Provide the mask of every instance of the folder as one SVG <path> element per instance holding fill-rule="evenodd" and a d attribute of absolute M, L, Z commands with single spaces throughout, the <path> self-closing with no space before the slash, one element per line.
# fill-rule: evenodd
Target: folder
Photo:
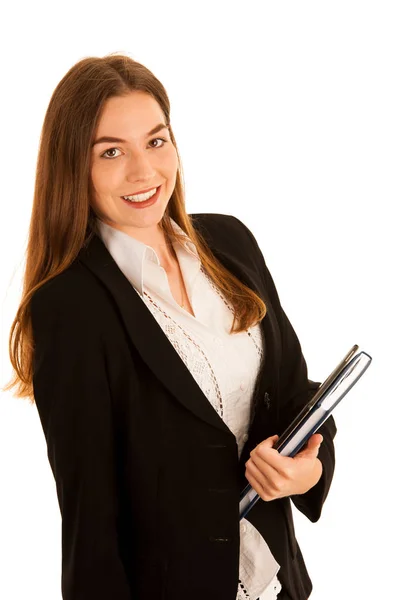
<path fill-rule="evenodd" d="M 328 418 L 334 409 L 360 378 L 369 366 L 372 359 L 370 355 L 362 351 L 357 354 L 359 347 L 355 344 L 344 358 L 318 389 L 316 393 L 274 444 L 273 448 L 284 456 L 293 457 L 305 444 L 308 440 L 321 426 Z M 245 517 L 260 497 L 249 483 L 243 490 L 240 496 L 239 503 L 240 520 Z"/>

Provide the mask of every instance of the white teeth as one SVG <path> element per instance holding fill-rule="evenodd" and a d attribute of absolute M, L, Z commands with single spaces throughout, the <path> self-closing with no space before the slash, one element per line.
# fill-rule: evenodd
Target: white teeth
<path fill-rule="evenodd" d="M 143 202 L 147 200 L 153 196 L 157 191 L 157 188 L 153 188 L 155 189 L 149 191 L 149 192 L 143 194 L 139 194 L 130 196 L 123 196 L 123 198 L 130 201 L 139 202 Z"/>

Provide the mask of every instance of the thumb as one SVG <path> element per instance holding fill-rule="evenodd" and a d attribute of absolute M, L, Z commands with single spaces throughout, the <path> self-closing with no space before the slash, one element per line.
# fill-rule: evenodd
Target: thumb
<path fill-rule="evenodd" d="M 323 436 L 320 434 L 314 434 L 308 439 L 307 450 L 312 450 L 314 454 L 315 451 L 317 456 L 318 452 L 318 451 L 323 441 Z"/>
<path fill-rule="evenodd" d="M 313 434 L 308 440 L 306 445 L 302 451 L 296 455 L 299 456 L 306 457 L 304 456 L 316 457 L 318 456 L 318 452 L 323 440 L 323 436 L 320 434 Z"/>
<path fill-rule="evenodd" d="M 310 436 L 317 439 L 318 447 L 322 444 L 324 438 L 323 437 L 321 434 L 315 434 L 312 436 Z"/>

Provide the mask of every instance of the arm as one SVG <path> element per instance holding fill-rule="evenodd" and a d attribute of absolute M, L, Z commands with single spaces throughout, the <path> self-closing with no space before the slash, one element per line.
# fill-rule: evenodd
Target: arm
<path fill-rule="evenodd" d="M 281 385 L 280 394 L 280 427 L 283 432 L 304 406 L 315 393 L 320 384 L 309 380 L 307 376 L 307 368 L 297 336 L 286 315 L 281 308 L 282 326 L 282 357 L 280 381 Z M 320 518 L 323 505 L 329 491 L 334 473 L 335 461 L 335 454 L 333 440 L 336 434 L 336 425 L 331 415 L 317 431 L 324 437 L 318 453 L 318 458 L 322 464 L 322 474 L 316 485 L 305 493 L 291 496 L 292 500 L 296 506 L 310 521 L 315 522 Z"/>
<path fill-rule="evenodd" d="M 235 217 L 233 217 L 245 230 L 253 245 L 257 262 L 257 267 L 263 278 L 279 325 L 282 350 L 279 377 L 279 414 L 278 421 L 281 434 L 315 393 L 320 384 L 308 379 L 307 366 L 296 334 L 280 303 L 279 297 L 274 282 L 266 265 L 264 257 L 252 232 Z M 331 415 L 318 431 L 324 438 L 317 457 L 322 463 L 322 474 L 316 485 L 305 493 L 291 496 L 292 500 L 298 509 L 313 522 L 317 521 L 320 517 L 322 508 L 330 488 L 333 476 L 335 463 L 335 455 L 333 441 L 336 434 L 336 426 L 333 418 Z"/>
<path fill-rule="evenodd" d="M 99 600 L 131 600 L 130 589 L 119 554 L 117 530 L 118 504 L 116 491 L 115 462 L 111 401 L 105 367 L 102 355 L 100 334 L 91 321 L 89 312 L 82 298 L 69 301 L 65 294 L 53 292 L 57 287 L 47 287 L 33 295 L 31 306 L 32 323 L 35 343 L 33 370 L 34 395 L 47 444 L 48 457 L 55 480 L 62 521 L 62 593 L 64 600 L 95 598 Z"/>

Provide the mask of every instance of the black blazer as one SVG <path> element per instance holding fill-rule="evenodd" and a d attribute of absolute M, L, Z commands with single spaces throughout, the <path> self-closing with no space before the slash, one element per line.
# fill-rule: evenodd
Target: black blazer
<path fill-rule="evenodd" d="M 33 369 L 34 395 L 47 444 L 48 457 L 55 479 L 62 520 L 62 593 L 65 600 L 235 600 L 238 582 L 239 546 L 239 494 L 247 482 L 244 465 L 254 447 L 269 436 L 281 433 L 320 385 L 307 379 L 307 369 L 298 339 L 279 302 L 275 286 L 252 232 L 235 217 L 219 214 L 193 214 L 193 224 L 203 234 L 216 257 L 243 282 L 259 293 L 269 309 L 262 323 L 266 341 L 265 361 L 255 394 L 248 440 L 238 461 L 237 440 L 208 401 L 160 327 L 96 234 L 69 268 L 42 286 L 32 297 L 31 310 L 35 346 Z M 266 502 L 260 499 L 246 517 L 262 534 L 281 567 L 278 576 L 283 586 L 282 598 L 306 600 L 313 589 L 294 532 L 290 498 Z M 334 472 L 335 423 L 331 416 L 319 430 L 324 437 L 319 453 L 323 466 L 322 478 L 308 493 L 290 497 L 298 509 L 312 521 L 318 521 Z"/>

